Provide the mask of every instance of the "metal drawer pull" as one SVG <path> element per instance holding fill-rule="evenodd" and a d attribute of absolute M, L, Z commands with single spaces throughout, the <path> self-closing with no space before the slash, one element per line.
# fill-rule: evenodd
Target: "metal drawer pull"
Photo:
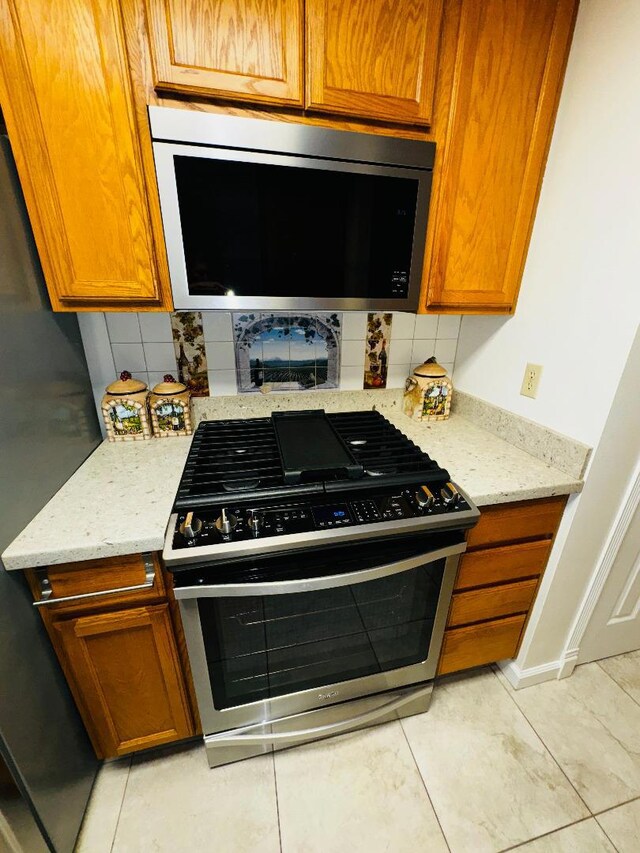
<path fill-rule="evenodd" d="M 145 582 L 140 584 L 73 595 L 56 598 L 52 597 L 52 591 L 46 568 L 38 571 L 41 599 L 33 602 L 34 607 L 84 600 L 109 595 L 114 595 L 153 588 L 155 578 L 155 566 L 151 555 L 143 555 L 145 574 Z"/>
<path fill-rule="evenodd" d="M 411 692 L 366 712 L 338 722 L 291 732 L 261 733 L 251 733 L 250 729 L 258 727 L 253 726 L 238 730 L 232 734 L 225 733 L 207 736 L 205 740 L 206 744 L 214 747 L 219 744 L 225 746 L 230 744 L 257 745 L 275 742 L 282 743 L 293 742 L 297 740 L 335 733 L 375 720 L 431 692 L 432 685 Z"/>

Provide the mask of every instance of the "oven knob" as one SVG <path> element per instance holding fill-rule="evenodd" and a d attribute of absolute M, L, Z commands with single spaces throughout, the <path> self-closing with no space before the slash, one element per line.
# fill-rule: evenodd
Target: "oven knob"
<path fill-rule="evenodd" d="M 179 531 L 184 537 L 186 539 L 190 541 L 195 539 L 202 529 L 202 521 L 195 516 L 193 512 L 188 512 L 185 517 L 184 521 L 179 525 Z"/>
<path fill-rule="evenodd" d="M 433 494 L 427 486 L 421 486 L 415 494 L 415 498 L 418 505 L 421 509 L 429 509 L 434 505 L 435 499 Z"/>
<path fill-rule="evenodd" d="M 215 526 L 220 533 L 224 535 L 231 535 L 233 532 L 237 524 L 237 518 L 232 513 L 228 512 L 226 508 L 222 508 L 221 514 L 215 522 Z"/>
<path fill-rule="evenodd" d="M 254 538 L 259 536 L 264 524 L 264 514 L 261 510 L 252 510 L 249 513 L 247 521 L 248 525 Z"/>
<path fill-rule="evenodd" d="M 454 505 L 459 503 L 461 497 L 460 494 L 454 485 L 449 481 L 441 490 L 440 494 L 443 502 L 446 505 Z"/>

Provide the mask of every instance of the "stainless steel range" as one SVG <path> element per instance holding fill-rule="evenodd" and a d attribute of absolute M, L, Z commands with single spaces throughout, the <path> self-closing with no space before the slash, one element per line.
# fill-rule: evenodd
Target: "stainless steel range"
<path fill-rule="evenodd" d="M 202 422 L 197 429 L 178 490 L 162 557 L 174 575 L 175 595 L 180 604 L 209 763 L 213 766 L 423 711 L 428 708 L 459 558 L 465 547 L 465 530 L 475 524 L 480 514 L 469 498 L 433 460 L 376 411 L 326 414 L 322 411 L 276 412 L 269 418 Z"/>

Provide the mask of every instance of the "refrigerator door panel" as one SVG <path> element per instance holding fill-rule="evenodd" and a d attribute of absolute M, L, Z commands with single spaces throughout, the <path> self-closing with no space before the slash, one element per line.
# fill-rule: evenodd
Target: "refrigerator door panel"
<path fill-rule="evenodd" d="M 22 853 L 27 850 L 31 853 L 48 853 L 49 847 L 45 842 L 41 831 L 27 803 L 6 764 L 0 754 L 0 850 L 9 853 Z"/>
<path fill-rule="evenodd" d="M 77 320 L 74 314 L 55 314 L 51 311 L 8 141 L 0 135 L 0 358 L 3 401 L 0 411 L 0 552 L 21 531 L 101 441 Z M 7 573 L 0 565 L 0 754 L 49 848 L 59 853 L 72 853 L 91 788 L 99 765 L 22 573 Z M 8 814 L 17 815 L 20 811 L 10 792 Z M 20 818 L 15 828 L 25 831 L 25 823 Z"/>

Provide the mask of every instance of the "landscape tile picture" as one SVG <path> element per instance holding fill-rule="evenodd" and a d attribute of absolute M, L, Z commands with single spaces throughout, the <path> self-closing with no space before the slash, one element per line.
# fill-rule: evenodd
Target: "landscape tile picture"
<path fill-rule="evenodd" d="M 337 388 L 339 384 L 339 359 L 341 324 L 341 315 L 336 313 L 288 314 L 268 312 L 234 313 L 233 320 L 238 391 L 242 393 L 273 390 L 278 391 L 292 391 Z"/>
<path fill-rule="evenodd" d="M 208 396 L 209 390 L 206 353 L 201 312 L 173 312 L 171 316 L 171 322 L 176 361 L 179 380 L 185 384 L 193 396 Z"/>
<path fill-rule="evenodd" d="M 142 433 L 142 425 L 140 412 L 140 408 L 125 400 L 121 402 L 115 401 L 110 404 L 108 411 L 114 431 L 118 435 L 133 435 Z"/>
<path fill-rule="evenodd" d="M 388 369 L 389 348 L 391 336 L 392 313 L 369 313 L 367 319 L 367 326 L 365 342 L 365 367 L 363 389 L 386 389 Z"/>

